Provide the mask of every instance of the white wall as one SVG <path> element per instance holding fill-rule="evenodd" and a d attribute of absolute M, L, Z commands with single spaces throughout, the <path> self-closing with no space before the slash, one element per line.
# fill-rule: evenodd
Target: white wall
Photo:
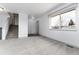
<path fill-rule="evenodd" d="M 28 15 L 26 14 L 19 13 L 19 31 L 18 35 L 19 33 L 19 38 L 22 37 L 27 37 L 28 35 Z"/>
<path fill-rule="evenodd" d="M 2 20 L 0 18 L 0 27 L 2 27 Z"/>
<path fill-rule="evenodd" d="M 37 29 L 36 26 L 37 28 L 36 24 L 37 26 L 36 21 L 35 19 L 29 19 L 28 22 L 28 34 L 37 34 Z"/>
<path fill-rule="evenodd" d="M 10 21 L 9 16 L 7 13 L 0 13 L 0 24 L 2 28 L 2 40 L 5 40 L 8 32 L 9 26 L 9 19 Z"/>
<path fill-rule="evenodd" d="M 2 40 L 5 40 L 8 33 L 9 25 L 9 19 L 7 17 L 5 20 L 4 18 L 4 21 L 3 25 L 4 23 L 2 30 Z"/>
<path fill-rule="evenodd" d="M 77 26 L 77 31 L 61 31 L 49 30 L 49 23 L 48 14 L 43 16 L 37 20 L 39 20 L 39 31 L 40 35 L 42 35 L 50 38 L 53 39 L 63 42 L 64 42 L 71 45 L 78 47 L 79 47 L 79 3 L 76 10 L 77 20 L 76 18 Z"/>

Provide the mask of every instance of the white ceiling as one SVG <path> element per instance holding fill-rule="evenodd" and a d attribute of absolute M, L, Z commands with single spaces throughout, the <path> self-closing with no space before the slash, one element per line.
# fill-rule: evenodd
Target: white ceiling
<path fill-rule="evenodd" d="M 0 3 L 1 6 L 3 6 L 9 10 L 9 12 L 20 13 L 18 12 L 24 13 L 37 17 L 47 12 L 52 9 L 53 9 L 61 3 Z"/>

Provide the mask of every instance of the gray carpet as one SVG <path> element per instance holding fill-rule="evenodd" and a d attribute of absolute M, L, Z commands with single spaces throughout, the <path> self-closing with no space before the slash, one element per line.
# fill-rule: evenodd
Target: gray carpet
<path fill-rule="evenodd" d="M 77 48 L 72 48 L 68 47 L 63 43 L 57 41 L 42 37 L 38 36 L 32 36 L 32 37 L 17 39 L 11 39 L 3 40 L 5 41 L 0 40 L 0 54 L 3 55 L 3 54 L 8 55 L 74 55 L 79 54 L 79 49 Z"/>

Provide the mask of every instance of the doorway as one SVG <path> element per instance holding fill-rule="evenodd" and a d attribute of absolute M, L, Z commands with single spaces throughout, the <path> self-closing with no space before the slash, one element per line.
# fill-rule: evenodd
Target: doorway
<path fill-rule="evenodd" d="M 38 36 L 39 34 L 39 21 L 38 21 L 34 19 L 29 19 L 28 22 L 28 34 L 29 38 L 31 36 Z"/>
<path fill-rule="evenodd" d="M 9 39 L 14 38 L 18 38 L 18 14 L 12 14 L 10 19 L 10 23 L 8 33 L 6 38 Z"/>

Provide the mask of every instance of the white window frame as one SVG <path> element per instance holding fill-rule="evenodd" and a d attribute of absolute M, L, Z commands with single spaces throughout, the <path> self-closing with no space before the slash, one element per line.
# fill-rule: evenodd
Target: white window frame
<path fill-rule="evenodd" d="M 76 26 L 68 28 L 65 28 L 68 26 L 63 26 L 62 23 L 63 25 L 62 19 L 62 15 L 65 14 L 65 13 L 61 14 L 53 17 L 55 17 L 60 16 L 59 20 L 60 22 L 60 26 L 59 24 L 58 28 L 53 28 L 55 27 L 50 25 L 51 21 L 51 16 L 49 16 L 49 29 L 53 29 L 62 30 L 75 30 L 76 28 L 75 29 Z M 76 10 L 72 10 L 68 12 L 65 12 L 68 13 L 74 11 L 75 11 L 75 18 L 76 20 Z M 75 21 L 75 22 L 76 22 L 77 21 Z M 76 24 L 75 23 L 75 25 L 76 25 Z"/>

